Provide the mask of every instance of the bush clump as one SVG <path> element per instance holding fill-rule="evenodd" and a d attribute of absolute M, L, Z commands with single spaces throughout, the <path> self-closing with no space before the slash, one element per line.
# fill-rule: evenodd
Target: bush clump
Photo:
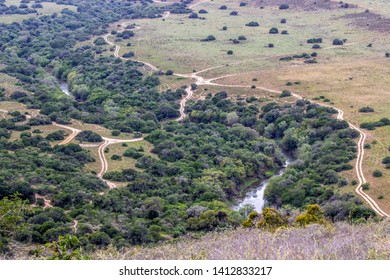
<path fill-rule="evenodd" d="M 373 176 L 376 177 L 382 177 L 383 175 L 382 171 L 378 170 L 374 170 L 373 172 Z"/>
<path fill-rule="evenodd" d="M 332 43 L 334 45 L 343 45 L 344 43 L 344 41 L 339 39 L 334 39 Z"/>
<path fill-rule="evenodd" d="M 287 90 L 283 90 L 279 97 L 282 98 L 283 98 L 287 97 L 292 96 L 291 92 Z"/>
<path fill-rule="evenodd" d="M 285 4 L 281 4 L 279 7 L 280 10 L 289 9 L 289 5 L 284 3 Z"/>
<path fill-rule="evenodd" d="M 91 143 L 101 142 L 103 141 L 102 137 L 98 134 L 97 133 L 90 130 L 86 130 L 81 132 L 76 136 L 76 140 L 80 141 L 81 142 L 93 142 Z"/>

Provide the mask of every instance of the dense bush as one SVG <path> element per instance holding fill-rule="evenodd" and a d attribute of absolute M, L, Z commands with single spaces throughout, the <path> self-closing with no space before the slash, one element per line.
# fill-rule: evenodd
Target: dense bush
<path fill-rule="evenodd" d="M 285 9 L 289 9 L 289 5 L 287 4 L 281 4 L 279 7 L 279 9 L 284 10 Z"/>
<path fill-rule="evenodd" d="M 251 27 L 255 27 L 259 26 L 259 23 L 254 21 L 252 21 L 244 25 L 247 26 Z"/>
<path fill-rule="evenodd" d="M 383 174 L 382 171 L 378 170 L 374 170 L 373 172 L 373 176 L 376 177 L 382 177 Z"/>
<path fill-rule="evenodd" d="M 76 140 L 78 140 L 82 142 L 102 142 L 103 140 L 101 136 L 95 132 L 90 130 L 86 130 L 81 132 L 76 136 Z"/>
<path fill-rule="evenodd" d="M 372 112 L 374 112 L 374 109 L 368 106 L 366 106 L 361 108 L 360 107 L 359 112 L 367 113 Z"/>
<path fill-rule="evenodd" d="M 343 45 L 344 43 L 344 41 L 339 39 L 334 39 L 332 43 L 334 45 Z"/>

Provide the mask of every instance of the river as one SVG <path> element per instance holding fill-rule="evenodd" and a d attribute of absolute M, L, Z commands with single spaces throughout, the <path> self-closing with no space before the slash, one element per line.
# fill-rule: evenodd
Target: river
<path fill-rule="evenodd" d="M 60 88 L 64 94 L 65 93 L 67 96 L 71 96 L 71 94 L 69 90 L 69 88 L 66 82 L 61 82 L 60 84 Z"/>
<path fill-rule="evenodd" d="M 235 206 L 232 207 L 233 210 L 238 210 L 244 206 L 246 204 L 250 204 L 254 206 L 256 211 L 260 213 L 261 212 L 263 208 L 265 203 L 264 194 L 266 188 L 269 182 L 269 179 L 263 181 L 256 187 L 250 188 L 247 192 L 245 198 L 238 201 Z M 285 173 L 286 169 L 294 160 L 293 158 L 289 157 L 287 157 L 285 164 L 281 170 L 275 175 L 271 178 L 281 176 Z"/>

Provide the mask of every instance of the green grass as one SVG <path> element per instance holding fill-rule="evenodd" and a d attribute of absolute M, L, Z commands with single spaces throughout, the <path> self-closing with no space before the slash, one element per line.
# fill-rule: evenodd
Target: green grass
<path fill-rule="evenodd" d="M 67 5 L 59 5 L 55 3 L 42 2 L 41 5 L 42 3 L 43 8 L 40 8 L 36 9 L 39 15 L 35 14 L 21 15 L 16 14 L 10 15 L 0 15 L 0 23 L 4 23 L 8 24 L 14 22 L 21 22 L 26 19 L 27 19 L 44 15 L 50 15 L 56 13 L 60 13 L 63 9 L 67 8 L 73 11 L 77 11 L 75 6 Z M 14 5 L 19 6 L 20 4 L 20 0 L 7 0 L 5 4 L 8 5 Z M 31 4 L 35 2 L 31 1 L 29 5 L 31 8 Z"/>
<path fill-rule="evenodd" d="M 164 70 L 172 69 L 176 72 L 185 73 L 191 73 L 193 69 L 200 70 L 210 67 L 240 62 L 239 64 L 210 72 L 210 75 L 241 72 L 251 70 L 273 68 L 279 64 L 277 56 L 305 52 L 312 53 L 311 45 L 306 44 L 306 40 L 313 37 L 322 37 L 324 41 L 323 48 L 330 47 L 334 38 L 347 38 L 349 42 L 355 42 L 370 37 L 370 33 L 356 29 L 351 29 L 347 20 L 336 19 L 347 13 L 354 13 L 355 10 L 340 9 L 331 11 L 325 10 L 320 12 L 305 12 L 304 18 L 301 11 L 287 10 L 282 11 L 269 7 L 261 10 L 257 8 L 247 7 L 238 7 L 237 2 L 226 0 L 222 1 L 206 2 L 196 6 L 195 10 L 202 8 L 206 9 L 209 13 L 204 15 L 207 20 L 188 19 L 188 15 L 172 15 L 164 21 L 160 19 L 134 21 L 140 28 L 132 39 L 122 42 L 121 54 L 130 51 L 136 52 L 136 59 L 148 61 Z M 286 29 L 291 34 L 285 35 L 280 34 L 274 35 L 268 34 L 270 27 L 277 27 L 280 31 Z M 337 50 L 328 50 L 329 55 L 352 56 L 356 53 L 344 52 Z M 247 36 L 247 40 L 234 45 L 229 39 L 237 38 L 241 35 Z M 214 35 L 218 40 L 211 42 L 200 42 L 208 35 Z M 250 21 L 256 21 L 260 22 L 260 27 L 248 27 L 244 25 Z M 218 9 L 221 4 L 226 4 L 229 8 L 226 12 Z M 233 10 L 239 11 L 239 16 L 230 16 L 229 13 Z M 279 24 L 282 18 L 287 18 L 287 24 Z M 233 50 L 235 55 L 226 55 L 227 50 Z M 267 48 L 268 43 L 273 43 L 275 48 Z M 126 48 L 126 43 L 130 41 L 134 45 Z M 229 27 L 226 31 L 221 30 L 223 26 Z"/>

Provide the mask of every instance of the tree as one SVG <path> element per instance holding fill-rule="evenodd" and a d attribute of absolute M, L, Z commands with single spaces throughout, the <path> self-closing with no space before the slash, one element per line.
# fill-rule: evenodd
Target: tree
<path fill-rule="evenodd" d="M 227 30 L 227 26 L 223 26 L 222 30 L 226 31 Z"/>
<path fill-rule="evenodd" d="M 270 48 L 274 48 L 274 44 L 273 43 L 269 43 L 268 46 Z"/>
<path fill-rule="evenodd" d="M 123 58 L 127 58 L 134 57 L 135 53 L 134 55 L 134 52 L 131 51 L 126 53 L 123 55 Z"/>
<path fill-rule="evenodd" d="M 312 49 L 321 49 L 321 46 L 318 44 L 314 44 L 312 47 Z"/>
<path fill-rule="evenodd" d="M 287 90 L 283 90 L 279 97 L 282 98 L 292 96 L 291 92 Z"/>
<path fill-rule="evenodd" d="M 80 247 L 80 243 L 77 237 L 70 235 L 64 236 L 59 236 L 58 240 L 45 244 L 45 247 L 50 250 L 51 256 L 47 259 L 52 260 L 78 260 L 87 259 L 89 258 L 81 255 Z"/>
<path fill-rule="evenodd" d="M 279 32 L 278 28 L 273 27 L 273 29 L 272 27 L 269 31 L 269 34 L 278 34 Z"/>
<path fill-rule="evenodd" d="M 173 70 L 167 70 L 165 74 L 166 75 L 168 76 L 173 75 L 174 71 L 173 73 Z"/>
<path fill-rule="evenodd" d="M 230 16 L 237 16 L 238 14 L 238 12 L 236 11 L 232 11 L 230 14 Z"/>
<path fill-rule="evenodd" d="M 238 38 L 238 40 L 247 40 L 247 39 L 244 35 L 240 35 Z"/>
<path fill-rule="evenodd" d="M 90 130 L 86 130 L 81 132 L 76 136 L 76 140 L 78 140 L 82 142 L 84 141 L 89 142 L 102 142 L 103 140 L 101 136 L 95 132 L 94 132 Z"/>
<path fill-rule="evenodd" d="M 288 225 L 288 221 L 286 217 L 282 216 L 276 209 L 272 208 L 263 208 L 262 215 L 262 219 L 259 220 L 256 225 L 257 228 L 264 228 L 273 231 L 281 227 L 285 227 Z"/>
<path fill-rule="evenodd" d="M 207 14 L 208 12 L 204 9 L 200 9 L 198 13 L 201 14 Z"/>
<path fill-rule="evenodd" d="M 216 40 L 216 37 L 212 35 L 208 35 L 206 38 L 201 40 L 201 41 L 208 42 L 208 41 L 212 41 Z"/>
<path fill-rule="evenodd" d="M 280 23 L 281 22 L 283 24 L 284 24 L 288 21 L 285 19 L 281 19 Z"/>
<path fill-rule="evenodd" d="M 364 113 L 369 113 L 374 112 L 374 109 L 368 106 L 366 106 L 361 108 L 357 111 Z"/>
<path fill-rule="evenodd" d="M 229 55 L 233 55 L 233 51 L 232 50 L 228 50 L 227 53 Z"/>
<path fill-rule="evenodd" d="M 222 10 L 227 10 L 227 6 L 226 5 L 222 5 L 222 7 L 221 5 L 219 9 Z"/>
<path fill-rule="evenodd" d="M 339 39 L 334 39 L 332 43 L 334 45 L 343 45 L 344 43 L 344 41 Z"/>
<path fill-rule="evenodd" d="M 189 17 L 191 19 L 197 19 L 199 17 L 197 13 L 191 13 Z"/>
<path fill-rule="evenodd" d="M 0 200 L 0 236 L 4 236 L 7 237 L 15 235 L 19 231 L 25 227 L 24 218 L 25 215 L 30 212 L 29 207 L 27 201 L 23 201 L 18 194 L 16 194 L 10 197 L 12 198 L 4 197 Z"/>
<path fill-rule="evenodd" d="M 94 44 L 98 46 L 105 45 L 108 43 L 103 39 L 105 38 L 99 37 L 94 40 Z"/>

